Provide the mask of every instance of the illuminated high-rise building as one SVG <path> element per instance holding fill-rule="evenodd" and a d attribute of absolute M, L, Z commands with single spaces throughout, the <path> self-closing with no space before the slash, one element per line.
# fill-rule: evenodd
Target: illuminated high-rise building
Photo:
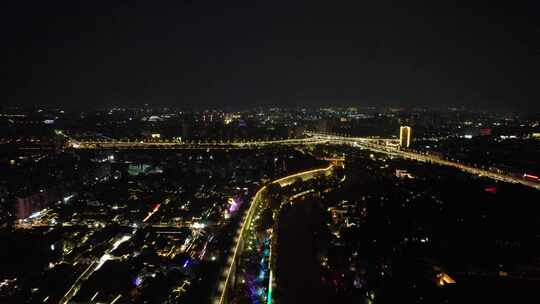
<path fill-rule="evenodd" d="M 412 133 L 412 128 L 408 126 L 401 126 L 400 129 L 400 146 L 403 147 L 407 148 L 410 146 Z"/>

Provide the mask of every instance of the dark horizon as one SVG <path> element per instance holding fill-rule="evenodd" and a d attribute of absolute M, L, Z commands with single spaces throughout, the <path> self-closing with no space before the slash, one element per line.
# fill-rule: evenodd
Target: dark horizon
<path fill-rule="evenodd" d="M 431 105 L 405 105 L 396 103 L 394 104 L 328 104 L 290 105 L 268 104 L 223 106 L 199 105 L 159 104 L 140 104 L 134 103 L 126 104 L 111 104 L 107 105 L 103 104 L 98 105 L 88 104 L 46 104 L 24 105 L 10 104 L 0 105 L 0 111 L 16 112 L 25 111 L 31 112 L 40 110 L 47 111 L 63 110 L 71 112 L 93 112 L 108 111 L 112 109 L 118 109 L 135 110 L 139 109 L 160 110 L 168 109 L 173 112 L 176 111 L 188 113 L 194 113 L 207 111 L 230 112 L 247 112 L 251 110 L 262 111 L 266 111 L 275 108 L 283 110 L 299 110 L 303 109 L 312 110 L 318 110 L 328 108 L 341 109 L 352 108 L 356 108 L 360 113 L 373 111 L 382 113 L 388 111 L 417 112 L 436 112 L 441 113 L 451 111 L 459 111 L 474 113 L 489 113 L 501 115 L 515 115 L 531 118 L 540 117 L 540 110 L 520 109 L 516 109 L 488 106 L 490 107 L 459 105 L 454 104 L 433 106 Z"/>
<path fill-rule="evenodd" d="M 80 108 L 151 105 L 193 108 L 247 108 L 259 106 L 300 107 L 335 106 L 392 106 L 405 107 L 424 106 L 434 108 L 452 106 L 522 112 L 540 109 L 540 92 L 535 88 L 540 79 L 539 7 L 530 0 L 514 3 L 474 2 L 459 1 L 456 5 L 416 1 L 407 5 L 394 1 L 360 4 L 319 5 L 307 1 L 287 2 L 239 1 L 234 3 L 218 1 L 167 1 L 156 3 L 137 1 L 126 3 L 56 1 L 29 5 L 12 2 L 4 5 L 2 26 L 7 29 L 5 55 L 8 78 L 2 99 L 4 105 L 32 106 L 41 105 Z"/>

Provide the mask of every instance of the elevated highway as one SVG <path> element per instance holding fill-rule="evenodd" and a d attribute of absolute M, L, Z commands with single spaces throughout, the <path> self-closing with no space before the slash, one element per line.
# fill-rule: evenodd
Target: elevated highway
<path fill-rule="evenodd" d="M 119 141 L 115 140 L 107 141 L 90 141 L 86 140 L 82 141 L 72 139 L 68 141 L 68 147 L 76 149 L 161 149 L 239 149 L 260 148 L 275 145 L 295 146 L 309 144 L 324 144 L 328 140 L 311 137 L 308 138 L 259 141 L 213 142 L 176 142 L 154 141 Z"/>
<path fill-rule="evenodd" d="M 334 144 L 339 144 L 348 145 L 394 156 L 412 160 L 452 167 L 466 172 L 500 181 L 518 184 L 538 189 L 540 190 L 540 183 L 501 172 L 496 172 L 464 164 L 457 161 L 448 160 L 436 155 L 419 153 L 400 149 L 397 140 L 393 139 L 369 139 L 357 137 L 349 137 L 312 133 L 308 133 L 314 138 L 323 139 Z"/>
<path fill-rule="evenodd" d="M 362 137 L 342 137 L 305 132 L 308 137 L 304 138 L 275 140 L 251 141 L 239 141 L 225 142 L 221 141 L 199 142 L 154 141 L 128 141 L 108 139 L 92 140 L 81 140 L 69 138 L 67 142 L 67 147 L 75 149 L 168 149 L 235 149 L 260 148 L 275 145 L 295 146 L 302 145 L 323 144 L 337 142 L 358 142 L 374 144 L 382 144 L 397 143 L 396 139 L 386 139 Z"/>
<path fill-rule="evenodd" d="M 164 142 L 126 141 L 110 140 L 106 139 L 97 141 L 81 141 L 71 138 L 68 141 L 68 146 L 74 149 L 132 149 L 136 150 L 159 149 L 185 150 L 198 149 L 228 150 L 229 149 L 253 149 L 262 148 L 275 145 L 290 146 L 325 144 L 347 145 L 370 150 L 403 158 L 453 167 L 469 173 L 501 181 L 520 184 L 538 189 L 540 189 L 540 183 L 515 176 L 502 172 L 496 172 L 480 168 L 474 167 L 455 161 L 447 160 L 435 155 L 423 154 L 400 149 L 398 139 L 391 139 L 368 137 L 351 137 L 310 132 L 306 132 L 307 138 L 260 141 L 216 142 L 193 142 L 189 143 L 179 142 Z"/>

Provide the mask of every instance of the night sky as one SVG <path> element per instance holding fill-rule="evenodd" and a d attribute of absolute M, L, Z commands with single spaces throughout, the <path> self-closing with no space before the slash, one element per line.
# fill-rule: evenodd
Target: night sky
<path fill-rule="evenodd" d="M 532 1 L 479 2 L 471 1 L 296 1 L 267 0 L 232 1 L 186 0 L 170 1 L 79 1 L 74 0 L 26 1 L 5 0 L 0 5 L 3 33 L 4 88 L 0 97 L 3 104 L 82 106 L 143 105 L 172 105 L 190 107 L 249 107 L 257 105 L 302 106 L 337 105 L 374 105 L 427 106 L 466 105 L 483 108 L 514 109 L 540 108 L 540 6 Z"/>

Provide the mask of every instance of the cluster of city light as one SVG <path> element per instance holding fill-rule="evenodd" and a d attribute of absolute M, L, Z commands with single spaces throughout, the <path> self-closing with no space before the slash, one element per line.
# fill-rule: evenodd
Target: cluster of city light
<path fill-rule="evenodd" d="M 439 273 L 437 276 L 437 285 L 441 287 L 450 284 L 455 284 L 456 282 L 450 276 L 445 273 Z"/>
<path fill-rule="evenodd" d="M 63 198 L 64 203 L 65 203 L 67 202 L 75 196 L 74 194 L 67 196 Z"/>
<path fill-rule="evenodd" d="M 207 224 L 199 222 L 195 222 L 191 224 L 191 228 L 196 229 L 203 229 L 207 226 L 205 225 Z"/>
<path fill-rule="evenodd" d="M 237 211 L 239 207 L 239 202 L 234 198 L 229 198 L 228 200 L 229 208 L 228 212 L 231 213 L 233 213 Z"/>
<path fill-rule="evenodd" d="M 47 208 L 41 210 L 31 214 L 27 219 L 34 219 L 39 217 L 45 214 L 48 210 Z"/>
<path fill-rule="evenodd" d="M 239 230 L 239 234 L 235 240 L 236 246 L 234 246 L 233 255 L 229 257 L 229 261 L 228 266 L 230 266 L 226 279 L 220 303 L 223 301 L 223 297 L 227 288 L 231 269 L 236 261 L 237 254 L 240 249 L 240 240 L 243 236 L 247 221 L 253 214 L 250 213 L 258 198 L 259 194 L 264 188 L 263 186 L 255 196 L 248 211 L 248 215 Z M 97 262 L 92 271 L 96 271 L 102 267 L 105 263 L 114 257 L 110 254 L 119 247 L 123 243 L 129 240 L 132 236 L 124 236 L 114 242 L 112 249 L 108 250 Z M 427 161 L 432 161 L 437 160 L 444 165 L 456 166 L 455 162 L 440 160 L 427 156 L 421 156 L 417 153 L 398 151 L 393 150 L 392 153 L 408 158 Z M 292 178 L 302 177 L 319 172 L 323 172 L 333 167 L 332 165 L 327 168 L 307 171 L 291 175 L 275 181 L 272 183 L 278 183 L 284 186 L 289 185 Z M 269 275 L 269 282 L 267 299 L 268 303 L 272 303 L 272 289 L 273 275 L 271 269 Z M 230 214 L 238 209 L 238 202 L 233 198 L 229 198 L 228 202 L 230 206 L 228 210 Z M 451 278 L 445 274 L 439 278 L 441 285 L 455 283 Z M 153 214 L 159 210 L 161 204 L 157 204 L 148 214 L 142 222 L 146 222 Z M 194 229 L 204 229 L 207 225 L 201 222 L 194 222 L 189 226 Z M 31 215 L 28 219 L 36 218 L 47 212 L 47 208 Z M 475 169 L 472 172 L 483 174 L 487 172 L 489 177 L 498 176 L 484 170 L 479 170 Z M 539 177 L 527 174 L 523 174 L 523 178 L 538 180 Z M 183 252 L 189 244 L 189 237 L 181 247 Z M 460 164 L 459 167 L 466 171 L 470 168 Z M 75 195 L 71 195 L 64 198 L 65 203 Z M 188 267 L 190 261 L 186 260 L 182 266 Z M 303 195 L 314 190 L 309 190 L 305 193 L 301 193 L 297 195 Z M 425 243 L 428 239 L 420 239 L 420 242 Z M 358 142 L 353 142 L 354 145 L 359 145 Z M 215 261 L 215 255 L 210 258 Z M 338 139 L 338 137 L 333 137 L 333 139 Z M 53 246 L 50 250 L 54 250 Z M 201 257 L 204 256 L 204 252 Z"/>

